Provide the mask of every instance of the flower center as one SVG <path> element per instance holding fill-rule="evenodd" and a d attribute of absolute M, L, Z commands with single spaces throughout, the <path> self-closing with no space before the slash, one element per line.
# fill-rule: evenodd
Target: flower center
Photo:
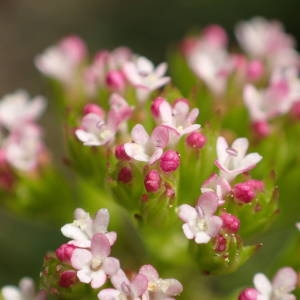
<path fill-rule="evenodd" d="M 93 258 L 91 262 L 90 266 L 93 271 L 98 271 L 100 268 L 102 264 L 102 259 L 100 258 Z"/>

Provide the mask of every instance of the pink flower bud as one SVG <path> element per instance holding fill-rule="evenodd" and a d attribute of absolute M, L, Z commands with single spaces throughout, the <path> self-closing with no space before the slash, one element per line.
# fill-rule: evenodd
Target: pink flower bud
<path fill-rule="evenodd" d="M 218 47 L 227 45 L 228 40 L 227 35 L 225 31 L 221 26 L 214 24 L 213 25 L 207 26 L 203 31 L 203 37 L 211 44 Z"/>
<path fill-rule="evenodd" d="M 73 35 L 74 36 L 69 36 L 63 39 L 60 44 L 61 49 L 63 49 L 72 59 L 74 61 L 78 63 L 82 61 L 85 58 L 86 54 L 87 51 L 86 46 L 82 39 L 77 36 Z"/>
<path fill-rule="evenodd" d="M 83 114 L 85 115 L 91 113 L 98 115 L 101 117 L 105 116 L 104 115 L 104 112 L 102 108 L 96 104 L 90 103 L 88 104 L 86 104 L 83 109 Z"/>
<path fill-rule="evenodd" d="M 159 118 L 160 114 L 160 112 L 159 108 L 162 102 L 167 101 L 162 97 L 158 97 L 152 102 L 151 109 L 152 114 L 155 118 Z"/>
<path fill-rule="evenodd" d="M 256 180 L 253 179 L 246 181 L 249 186 L 253 188 L 252 189 L 256 192 L 261 192 L 263 191 L 265 187 L 263 182 L 259 180 Z"/>
<path fill-rule="evenodd" d="M 252 201 L 255 198 L 256 194 L 255 190 L 252 185 L 247 182 L 237 183 L 233 188 L 233 194 L 236 199 L 244 203 L 248 203 Z"/>
<path fill-rule="evenodd" d="M 166 150 L 162 155 L 160 159 L 160 168 L 165 172 L 170 172 L 174 171 L 179 167 L 180 161 L 180 157 L 178 153 L 173 150 Z"/>
<path fill-rule="evenodd" d="M 109 88 L 115 91 L 121 91 L 125 88 L 126 82 L 126 80 L 124 74 L 123 75 L 122 71 L 116 70 L 110 70 L 106 76 L 106 83 Z"/>
<path fill-rule="evenodd" d="M 62 287 L 67 288 L 74 284 L 77 280 L 76 271 L 72 270 L 68 270 L 63 272 L 60 274 L 59 282 L 59 285 Z"/>
<path fill-rule="evenodd" d="M 215 251 L 220 252 L 222 252 L 226 250 L 226 246 L 227 242 L 223 235 L 219 235 L 216 237 L 215 250 Z"/>
<path fill-rule="evenodd" d="M 223 222 L 223 228 L 232 233 L 236 233 L 239 229 L 240 225 L 240 220 L 235 216 L 231 214 L 227 213 L 222 213 L 221 216 L 221 218 Z"/>
<path fill-rule="evenodd" d="M 195 131 L 193 132 L 192 132 L 187 136 L 186 141 L 187 145 L 192 148 L 199 149 L 203 148 L 203 147 L 206 143 L 206 138 L 202 133 Z"/>
<path fill-rule="evenodd" d="M 269 124 L 265 121 L 257 121 L 252 124 L 252 129 L 256 135 L 260 138 L 263 138 L 269 135 L 271 131 Z"/>
<path fill-rule="evenodd" d="M 291 108 L 290 113 L 293 118 L 297 120 L 300 120 L 300 100 L 299 100 L 295 102 L 294 102 Z"/>
<path fill-rule="evenodd" d="M 198 43 L 197 38 L 193 37 L 187 37 L 181 42 L 180 47 L 181 53 L 186 56 L 190 55 L 193 50 L 194 50 Z"/>
<path fill-rule="evenodd" d="M 130 182 L 131 181 L 133 176 L 131 168 L 127 167 L 122 167 L 118 174 L 118 180 L 125 184 Z"/>
<path fill-rule="evenodd" d="M 258 296 L 258 291 L 254 288 L 247 288 L 241 292 L 239 296 L 238 300 L 256 300 Z"/>
<path fill-rule="evenodd" d="M 56 252 L 55 250 L 56 256 L 61 262 L 70 263 L 70 262 L 72 255 L 73 251 L 77 248 L 74 245 L 70 244 L 62 244 L 58 249 L 57 247 Z"/>
<path fill-rule="evenodd" d="M 246 74 L 248 78 L 248 79 L 253 80 L 253 81 L 258 80 L 263 76 L 264 72 L 264 67 L 262 62 L 258 60 L 253 60 L 248 63 L 247 68 Z"/>
<path fill-rule="evenodd" d="M 155 170 L 150 170 L 146 175 L 144 181 L 144 185 L 148 193 L 149 192 L 155 192 L 159 190 L 161 183 L 161 179 L 159 173 Z"/>
<path fill-rule="evenodd" d="M 115 149 L 115 155 L 117 159 L 122 160 L 129 160 L 131 159 L 127 154 L 124 147 L 124 144 L 120 144 L 122 145 L 117 145 Z"/>

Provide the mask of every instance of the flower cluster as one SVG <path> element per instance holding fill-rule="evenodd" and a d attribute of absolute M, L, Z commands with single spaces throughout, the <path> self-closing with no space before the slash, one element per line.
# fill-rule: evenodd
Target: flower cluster
<path fill-rule="evenodd" d="M 0 155 L 0 184 L 2 189 L 10 189 L 14 183 L 14 172 L 26 172 L 28 173 L 36 170 L 44 162 L 47 155 L 46 149 L 43 140 L 42 141 L 43 135 L 42 128 L 36 123 L 45 109 L 46 103 L 45 99 L 39 95 L 31 100 L 28 94 L 24 91 L 21 90 L 5 96 L 0 101 L 0 132 L 1 136 Z"/>
<path fill-rule="evenodd" d="M 100 209 L 96 214 L 95 218 L 91 218 L 89 214 L 81 208 L 75 209 L 75 220 L 71 223 L 64 225 L 61 229 L 63 235 L 71 239 L 68 243 L 61 245 L 56 251 L 57 260 L 55 263 L 58 271 L 57 287 L 65 289 L 77 284 L 87 284 L 92 289 L 97 290 L 99 300 L 116 299 L 138 299 L 143 300 L 168 299 L 172 299 L 181 293 L 182 289 L 180 282 L 175 279 L 164 279 L 160 278 L 158 273 L 152 265 L 145 265 L 140 268 L 138 272 L 128 277 L 125 272 L 121 269 L 119 260 L 111 255 L 110 257 L 112 247 L 116 241 L 117 236 L 116 232 L 111 232 L 107 231 L 110 216 L 107 209 Z M 53 290 L 52 286 L 48 292 L 54 294 L 58 292 Z M 113 286 L 110 288 L 102 288 L 109 283 Z M 49 275 L 46 271 L 43 275 L 47 278 Z M 46 268 L 48 263 L 46 258 Z"/>

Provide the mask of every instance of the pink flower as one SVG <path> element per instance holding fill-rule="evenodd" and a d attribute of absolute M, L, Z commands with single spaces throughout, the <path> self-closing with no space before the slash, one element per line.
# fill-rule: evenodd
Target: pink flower
<path fill-rule="evenodd" d="M 19 282 L 19 287 L 11 286 L 6 286 L 2 288 L 1 293 L 3 297 L 4 300 L 46 300 L 47 298 L 46 294 L 42 291 L 38 293 L 36 293 L 34 283 L 32 279 L 27 277 L 25 277 Z"/>
<path fill-rule="evenodd" d="M 91 244 L 91 250 L 83 249 L 78 248 L 74 250 L 71 259 L 71 263 L 74 268 L 78 270 L 77 272 L 77 276 L 80 281 L 84 283 L 91 283 L 92 288 L 98 288 L 102 286 L 106 282 L 108 274 L 110 276 L 117 272 L 120 268 L 119 261 L 115 258 L 109 257 L 111 250 L 111 246 L 109 241 L 104 234 L 97 233 L 92 237 Z"/>
<path fill-rule="evenodd" d="M 233 71 L 233 65 L 232 60 L 226 49 L 211 43 L 206 40 L 202 40 L 200 39 L 195 47 L 194 46 L 187 57 L 188 64 L 197 77 L 204 81 L 211 90 L 216 94 L 223 94 L 225 91 L 229 74 Z"/>
<path fill-rule="evenodd" d="M 75 220 L 71 223 L 64 225 L 61 229 L 62 234 L 66 237 L 72 239 L 70 243 L 78 247 L 85 247 L 87 248 L 91 246 L 91 240 L 93 236 L 97 233 L 105 234 L 111 245 L 113 245 L 116 240 L 116 232 L 108 232 L 107 229 L 109 222 L 109 218 L 110 218 L 108 210 L 103 208 L 98 211 L 94 219 L 92 219 L 88 213 L 80 208 L 75 209 Z"/>
<path fill-rule="evenodd" d="M 45 75 L 58 80 L 66 84 L 70 84 L 74 80 L 75 72 L 81 62 L 82 62 L 86 55 L 86 48 L 84 43 L 79 37 L 73 36 L 65 37 L 58 45 L 47 48 L 43 54 L 39 55 L 35 58 L 35 64 L 38 69 Z"/>
<path fill-rule="evenodd" d="M 33 122 L 40 118 L 46 107 L 46 101 L 42 96 L 38 96 L 30 100 L 30 96 L 23 90 L 20 90 L 5 96 L 1 99 L 0 104 L 0 124 L 4 126 L 9 130 L 16 128 L 21 127 L 26 123 Z"/>
<path fill-rule="evenodd" d="M 189 239 L 194 239 L 197 244 L 208 243 L 211 239 L 217 235 L 222 225 L 222 219 L 219 217 L 214 215 L 218 207 L 218 200 L 216 194 L 213 192 L 205 192 L 199 199 L 197 203 L 195 208 L 189 205 L 185 204 L 179 206 L 178 211 L 178 216 L 186 223 L 182 226 L 185 236 Z"/>
<path fill-rule="evenodd" d="M 144 275 L 139 273 L 130 281 L 121 269 L 111 277 L 111 281 L 115 289 L 109 288 L 111 289 L 107 289 L 101 290 L 98 294 L 98 298 L 101 300 L 140 300 L 144 299 L 143 296 L 146 291 L 147 291 L 148 283 L 147 277 Z"/>
<path fill-rule="evenodd" d="M 114 140 L 117 132 L 121 127 L 124 122 L 128 120 L 132 112 L 132 109 L 122 97 L 117 94 L 113 94 L 110 98 L 110 110 L 105 121 L 104 116 L 100 115 L 97 113 L 89 113 L 84 116 L 81 122 L 80 128 L 75 131 L 77 137 L 84 145 L 89 146 L 100 146 L 105 145 L 109 143 Z"/>
<path fill-rule="evenodd" d="M 158 120 L 160 124 L 165 126 L 170 129 L 173 134 L 174 138 L 174 142 L 181 136 L 188 134 L 200 128 L 200 124 L 194 124 L 198 116 L 199 112 L 198 108 L 190 109 L 188 102 L 184 99 L 178 99 L 172 107 L 166 100 L 161 101 L 157 104 L 157 108 L 159 112 L 158 116 Z"/>
<path fill-rule="evenodd" d="M 238 40 L 241 46 L 250 56 L 260 58 L 265 58 L 269 60 L 274 67 L 285 67 L 293 65 L 299 61 L 298 55 L 296 53 L 293 49 L 295 43 L 292 37 L 284 32 L 282 26 L 279 22 L 269 21 L 260 17 L 257 17 L 247 22 L 242 22 L 237 25 L 236 34 Z"/>
<path fill-rule="evenodd" d="M 42 153 L 45 152 L 45 147 L 42 141 L 42 133 L 40 128 L 35 125 L 28 123 L 14 131 L 12 133 L 6 140 L 3 146 L 5 153 L 5 157 L 11 166 L 22 171 L 31 171 L 38 167 L 39 163 L 39 159 Z"/>
<path fill-rule="evenodd" d="M 124 144 L 124 148 L 127 155 L 132 158 L 138 161 L 148 162 L 151 164 L 159 159 L 163 153 L 163 149 L 167 146 L 169 140 L 169 136 L 168 131 L 165 127 L 159 126 L 154 129 L 150 137 L 141 124 L 137 124 L 132 130 L 131 135 L 133 142 Z"/>
<path fill-rule="evenodd" d="M 178 295 L 182 292 L 183 288 L 181 284 L 178 280 L 174 279 L 161 279 L 158 273 L 155 268 L 151 265 L 145 265 L 140 268 L 139 273 L 143 275 L 147 278 L 148 282 L 148 286 L 146 294 L 141 298 L 144 300 L 154 299 L 165 300 L 174 300 L 174 297 Z"/>
<path fill-rule="evenodd" d="M 134 62 L 128 62 L 124 65 L 123 70 L 125 75 L 129 82 L 137 88 L 137 96 L 140 101 L 144 101 L 148 96 L 151 92 L 165 85 L 170 81 L 170 77 L 163 77 L 167 69 L 167 63 L 162 63 L 155 68 L 151 61 L 144 57 L 137 57 Z"/>
<path fill-rule="evenodd" d="M 160 159 L 160 168 L 166 173 L 175 171 L 179 166 L 180 164 L 180 157 L 179 153 L 175 151 L 170 149 L 170 150 L 165 151 L 162 155 Z"/>
<path fill-rule="evenodd" d="M 288 267 L 284 267 L 279 270 L 275 275 L 271 283 L 263 273 L 259 273 L 254 276 L 254 285 L 258 293 L 257 300 L 284 300 L 282 299 L 291 300 L 295 300 L 296 298 L 291 292 L 296 288 L 297 280 L 297 274 L 292 268 Z"/>
<path fill-rule="evenodd" d="M 144 183 L 145 189 L 146 187 L 147 192 L 153 192 L 151 193 L 158 191 L 161 185 L 161 178 L 159 174 L 156 170 L 150 170 L 145 176 Z"/>
<path fill-rule="evenodd" d="M 225 196 L 231 191 L 231 187 L 227 180 L 223 177 L 216 174 L 213 174 L 205 181 L 201 187 L 201 191 L 202 193 L 209 192 L 215 192 L 217 196 L 218 200 L 218 205 L 222 205 L 225 203 L 224 196 Z"/>
<path fill-rule="evenodd" d="M 255 167 L 256 165 L 262 158 L 258 153 L 252 153 L 245 155 L 248 148 L 248 142 L 247 138 L 239 138 L 234 141 L 230 147 L 228 145 L 224 137 L 219 136 L 217 140 L 217 159 L 215 163 L 221 172 L 221 176 L 225 178 L 229 182 L 235 178 L 236 176 L 249 170 Z"/>

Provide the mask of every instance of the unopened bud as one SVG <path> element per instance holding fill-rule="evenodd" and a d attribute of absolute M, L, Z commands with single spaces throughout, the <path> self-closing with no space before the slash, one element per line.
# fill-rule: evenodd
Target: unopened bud
<path fill-rule="evenodd" d="M 267 136 L 271 133 L 271 129 L 269 124 L 265 121 L 257 121 L 252 124 L 252 130 L 254 131 L 255 135 L 259 137 L 259 138 L 263 138 Z"/>
<path fill-rule="evenodd" d="M 215 250 L 215 251 L 220 252 L 222 252 L 226 250 L 226 246 L 227 242 L 223 235 L 219 235 L 216 237 Z"/>
<path fill-rule="evenodd" d="M 127 167 L 122 167 L 119 172 L 118 175 L 118 180 L 125 184 L 130 182 L 132 180 L 132 176 L 133 177 L 131 168 Z"/>
<path fill-rule="evenodd" d="M 178 153 L 176 151 L 172 150 L 166 150 L 162 155 L 160 159 L 160 168 L 165 172 L 170 172 L 174 171 L 179 167 L 180 161 L 180 157 Z"/>
<path fill-rule="evenodd" d="M 202 133 L 195 131 L 189 134 L 186 139 L 186 142 L 188 146 L 196 149 L 201 149 L 206 143 L 206 138 Z"/>
<path fill-rule="evenodd" d="M 166 101 L 163 97 L 158 97 L 155 99 L 154 100 L 151 105 L 151 110 L 152 114 L 155 118 L 159 118 L 160 116 L 160 112 L 159 108 L 162 103 Z"/>
<path fill-rule="evenodd" d="M 299 100 L 295 102 L 294 102 L 291 108 L 290 113 L 293 118 L 297 120 L 300 120 L 300 102 Z"/>
<path fill-rule="evenodd" d="M 60 274 L 59 282 L 59 285 L 62 287 L 67 288 L 74 284 L 77 280 L 76 271 L 72 270 L 68 270 L 63 272 Z"/>
<path fill-rule="evenodd" d="M 254 288 L 247 288 L 241 292 L 239 296 L 238 300 L 256 300 L 258 297 L 258 291 Z"/>
<path fill-rule="evenodd" d="M 125 88 L 126 82 L 124 74 L 123 75 L 122 71 L 114 70 L 110 70 L 112 71 L 109 71 L 106 77 L 106 83 L 109 88 L 115 91 L 121 91 Z"/>
<path fill-rule="evenodd" d="M 263 191 L 264 187 L 264 183 L 262 181 L 256 180 L 249 180 L 244 182 L 236 184 L 233 188 L 233 194 L 236 199 L 242 202 L 247 203 L 251 202 L 256 196 L 256 193 L 259 192 Z"/>
<path fill-rule="evenodd" d="M 56 252 L 55 250 L 56 256 L 61 262 L 70 263 L 70 262 L 73 252 L 76 248 L 74 245 L 70 244 L 62 244 L 58 249 L 57 247 Z"/>
<path fill-rule="evenodd" d="M 161 179 L 159 173 L 155 170 L 150 170 L 146 175 L 144 180 L 144 184 L 147 191 L 148 192 L 155 192 L 159 190 L 161 183 Z"/>
<path fill-rule="evenodd" d="M 83 109 L 83 114 L 85 115 L 91 113 L 95 114 L 101 117 L 104 117 L 104 112 L 102 108 L 96 104 L 90 103 L 88 104 L 86 104 Z"/>
<path fill-rule="evenodd" d="M 125 150 L 124 144 L 120 144 L 122 145 L 117 145 L 115 149 L 115 155 L 117 159 L 122 160 L 129 160 L 131 159 L 127 154 Z"/>
<path fill-rule="evenodd" d="M 230 232 L 231 233 L 235 233 L 239 230 L 240 226 L 240 220 L 235 216 L 231 214 L 227 213 L 222 213 L 221 216 L 221 218 L 223 222 L 223 228 Z"/>
<path fill-rule="evenodd" d="M 227 45 L 228 39 L 227 35 L 225 31 L 221 26 L 214 24 L 206 27 L 203 31 L 203 37 L 211 44 L 218 47 Z"/>

